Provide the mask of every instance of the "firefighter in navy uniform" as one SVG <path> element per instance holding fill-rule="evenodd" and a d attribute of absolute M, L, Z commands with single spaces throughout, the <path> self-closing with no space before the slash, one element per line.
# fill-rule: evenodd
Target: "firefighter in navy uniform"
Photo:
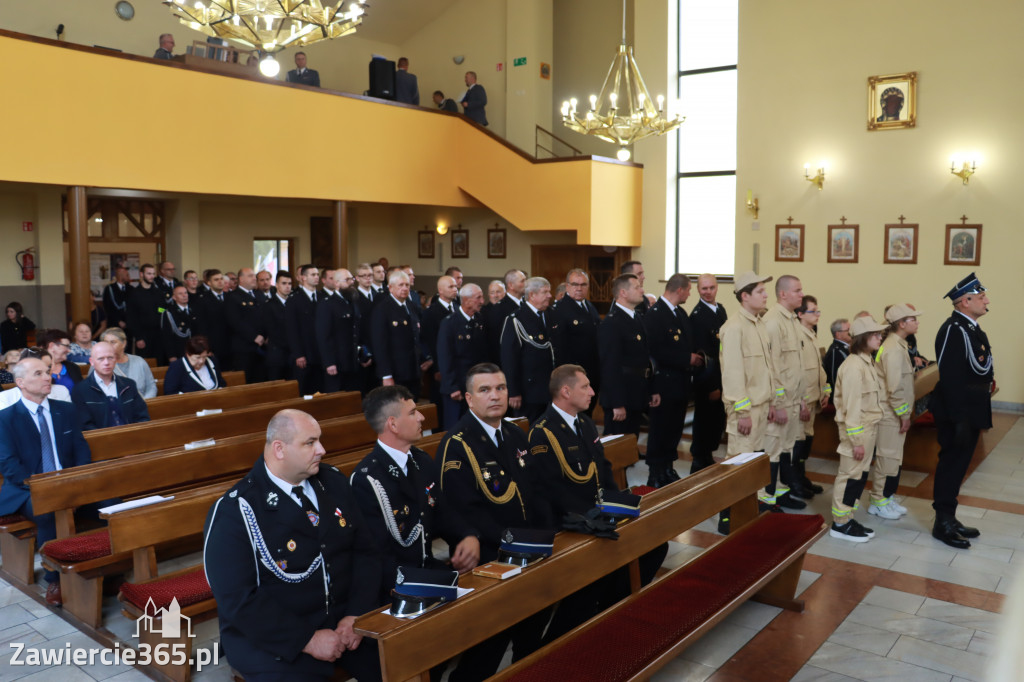
<path fill-rule="evenodd" d="M 483 363 L 470 369 L 467 375 L 465 396 L 469 410 L 439 444 L 437 459 L 439 470 L 440 493 L 464 519 L 470 519 L 479 534 L 481 563 L 495 561 L 504 531 L 509 528 L 553 528 L 550 510 L 535 488 L 534 472 L 530 468 L 529 443 L 522 429 L 503 420 L 508 407 L 508 390 L 504 374 L 495 364 Z M 518 660 L 540 647 L 543 629 L 550 615 L 550 609 L 544 609 L 468 650 L 449 678 L 453 682 L 485 679 L 496 672 L 510 639 L 513 645 L 513 661 Z"/>
<path fill-rule="evenodd" d="M 355 618 L 379 606 L 380 558 L 367 525 L 363 519 L 346 476 L 333 467 L 321 464 L 320 426 L 309 414 L 294 410 L 282 410 L 270 420 L 263 457 L 250 472 L 213 506 L 206 521 L 204 548 L 205 572 L 217 602 L 221 641 L 232 666 L 255 682 L 295 680 L 331 680 L 336 662 L 360 682 L 382 678 L 376 643 L 353 632 Z"/>
<path fill-rule="evenodd" d="M 592 302 L 586 299 L 589 289 L 589 277 L 584 270 L 577 268 L 569 271 L 566 277 L 567 294 L 550 307 L 559 316 L 558 337 L 555 341 L 556 349 L 556 365 L 572 364 L 582 366 L 587 373 L 596 397 L 600 389 L 600 367 L 597 337 L 597 329 L 601 321 L 600 315 Z M 596 404 L 595 400 L 585 411 L 590 416 Z"/>
<path fill-rule="evenodd" d="M 437 468 L 430 455 L 412 445 L 420 438 L 423 418 L 408 390 L 403 386 L 376 387 L 363 401 L 365 419 L 379 436 L 374 448 L 357 466 L 352 477 L 352 487 L 363 514 L 382 553 L 381 603 L 387 603 L 399 565 L 426 568 L 444 568 L 446 563 L 434 558 L 431 545 L 434 538 L 442 537 L 455 549 L 451 558 L 451 567 L 464 573 L 477 565 L 480 552 L 479 540 L 468 519 L 457 514 L 441 495 L 436 476 Z"/>
<path fill-rule="evenodd" d="M 486 328 L 482 319 L 483 293 L 478 285 L 470 283 L 463 286 L 460 293 L 460 302 L 455 311 L 441 322 L 437 342 L 437 358 L 441 381 L 440 389 L 443 403 L 444 430 L 449 431 L 466 412 L 466 402 L 464 398 L 466 372 L 473 366 L 486 361 L 488 353 Z"/>
<path fill-rule="evenodd" d="M 553 335 L 558 334 L 558 324 L 555 313 L 549 310 L 551 299 L 551 284 L 543 277 L 532 277 L 525 281 L 523 306 L 506 318 L 501 334 L 501 366 L 508 380 L 509 402 L 515 416 L 523 416 L 532 421 L 542 414 L 548 401 L 548 380 L 555 365 L 555 349 Z"/>
<path fill-rule="evenodd" d="M 179 285 L 174 288 L 171 299 L 166 305 L 160 321 L 160 333 L 163 350 L 170 363 L 182 357 L 184 346 L 186 342 L 192 335 L 197 326 L 197 318 L 196 311 L 189 306 L 187 289 L 183 285 Z"/>
<path fill-rule="evenodd" d="M 693 380 L 694 411 L 691 450 L 692 461 L 691 474 L 714 463 L 713 454 L 719 448 L 726 424 L 725 408 L 722 399 L 722 373 L 719 361 L 719 331 L 729 318 L 723 305 L 717 302 L 718 283 L 714 275 L 702 274 L 698 279 L 698 292 L 700 297 L 690 313 L 690 319 L 696 350 L 704 355 L 704 367 L 696 370 Z"/>
<path fill-rule="evenodd" d="M 939 371 L 939 381 L 929 398 L 929 409 L 934 413 L 940 449 L 935 477 L 933 507 L 937 513 L 932 536 L 957 549 L 971 547 L 968 539 L 980 536 L 979 529 L 964 526 L 956 517 L 957 499 L 961 485 L 969 467 L 981 430 L 992 428 L 991 397 L 995 387 L 993 353 L 987 336 L 978 324 L 978 319 L 988 312 L 989 301 L 985 289 L 973 272 L 944 295 L 953 302 L 954 312 L 941 326 L 936 337 L 935 347 Z"/>

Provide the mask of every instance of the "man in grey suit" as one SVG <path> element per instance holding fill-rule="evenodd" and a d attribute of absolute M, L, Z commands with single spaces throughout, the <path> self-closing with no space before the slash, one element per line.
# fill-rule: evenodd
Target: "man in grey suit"
<path fill-rule="evenodd" d="M 458 113 L 458 109 L 456 103 L 450 98 L 445 98 L 443 91 L 438 90 L 433 93 L 433 100 L 434 102 L 440 110 Z"/>
<path fill-rule="evenodd" d="M 420 102 L 417 79 L 415 75 L 408 72 L 409 63 L 407 57 L 401 57 L 398 61 L 395 77 L 395 84 L 396 100 L 403 103 L 412 104 L 418 106 Z"/>
<path fill-rule="evenodd" d="M 464 108 L 464 114 L 470 119 L 483 126 L 488 126 L 485 111 L 485 107 L 487 103 L 487 98 L 485 89 L 477 83 L 477 77 L 475 72 L 470 71 L 465 74 L 465 83 L 468 89 L 460 102 Z"/>

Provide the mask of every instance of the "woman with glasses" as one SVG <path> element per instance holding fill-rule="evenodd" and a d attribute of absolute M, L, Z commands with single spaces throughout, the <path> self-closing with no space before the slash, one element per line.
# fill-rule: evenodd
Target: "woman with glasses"
<path fill-rule="evenodd" d="M 51 375 L 54 384 L 62 385 L 69 391 L 82 380 L 82 373 L 77 364 L 68 360 L 68 356 L 71 350 L 72 343 L 69 335 L 61 329 L 48 329 L 41 332 L 38 336 L 38 345 L 47 350 L 52 359 Z"/>
<path fill-rule="evenodd" d="M 802 345 L 801 356 L 804 375 L 805 399 L 808 413 L 804 425 L 804 438 L 795 442 L 793 454 L 794 477 L 802 483 L 801 492 L 806 494 L 805 499 L 810 499 L 815 494 L 823 492 L 822 487 L 814 484 L 806 477 L 806 462 L 810 455 L 816 417 L 827 403 L 832 390 L 821 362 L 821 357 L 817 342 L 817 326 L 822 312 L 818 307 L 816 297 L 806 294 L 795 312 L 800 322 Z"/>

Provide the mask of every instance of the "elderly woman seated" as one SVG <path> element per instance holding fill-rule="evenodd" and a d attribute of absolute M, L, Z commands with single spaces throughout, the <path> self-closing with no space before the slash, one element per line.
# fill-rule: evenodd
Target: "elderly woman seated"
<path fill-rule="evenodd" d="M 19 352 L 14 362 L 8 361 L 8 368 L 12 370 L 15 364 L 26 358 L 34 358 L 42 360 L 46 364 L 48 372 L 52 371 L 52 359 L 50 353 L 44 349 L 38 347 L 25 349 Z M 15 387 L 10 389 L 0 392 L 0 409 L 4 409 L 18 402 L 22 396 L 19 388 Z M 56 400 L 71 403 L 70 393 L 66 387 L 51 380 L 51 389 L 48 397 L 52 400 Z"/>
<path fill-rule="evenodd" d="M 185 343 L 184 356 L 169 366 L 164 380 L 164 394 L 169 395 L 215 389 L 226 385 L 224 380 L 211 354 L 207 337 L 199 335 L 190 337 Z"/>
<path fill-rule="evenodd" d="M 127 341 L 125 333 L 118 327 L 112 327 L 103 332 L 100 340 L 111 344 L 117 356 L 117 361 L 115 367 L 115 373 L 133 380 L 139 392 L 146 401 L 157 396 L 157 386 L 151 370 L 145 359 L 135 355 L 127 354 L 125 350 Z"/>
<path fill-rule="evenodd" d="M 73 330 L 73 337 L 71 346 L 68 356 L 68 360 L 75 363 L 88 364 L 92 348 L 96 342 L 92 337 L 92 331 L 90 325 L 86 323 L 78 323 Z"/>

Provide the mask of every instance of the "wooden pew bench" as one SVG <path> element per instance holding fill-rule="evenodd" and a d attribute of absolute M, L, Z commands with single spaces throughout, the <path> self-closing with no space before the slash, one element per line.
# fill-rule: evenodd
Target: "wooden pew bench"
<path fill-rule="evenodd" d="M 291 408 L 308 412 L 318 420 L 361 413 L 361 395 L 357 392 L 345 392 L 317 396 L 308 400 L 298 397 L 283 401 L 267 402 L 203 417 L 193 415 L 156 420 L 149 422 L 112 427 L 85 432 L 84 436 L 90 446 L 93 462 L 163 449 L 205 439 L 218 439 L 265 429 L 271 417 L 282 409 Z"/>
<path fill-rule="evenodd" d="M 118 598 L 124 615 L 133 620 L 149 614 L 160 621 L 159 609 L 168 606 L 173 599 L 177 599 L 181 608 L 181 615 L 190 618 L 193 625 L 216 617 L 216 603 L 201 564 L 157 576 L 156 547 L 187 536 L 201 534 L 209 509 L 238 479 L 227 481 L 187 491 L 169 501 L 110 515 L 108 525 L 113 552 L 132 555 L 133 581 L 123 584 Z M 348 475 L 373 448 L 365 447 L 348 453 L 327 457 L 323 461 L 337 467 Z M 184 682 L 190 678 L 191 666 L 168 664 L 154 667 L 172 680 Z M 146 633 L 140 637 L 140 642 L 179 644 L 185 646 L 186 658 L 191 658 L 191 640 L 183 634 L 180 640 L 171 640 Z M 417 445 L 434 457 L 443 432 L 423 438 Z M 150 598 L 154 604 L 147 610 Z"/>
<path fill-rule="evenodd" d="M 765 514 L 743 526 L 703 553 L 564 636 L 499 673 L 492 681 L 536 682 L 565 679 L 586 679 L 616 682 L 647 679 L 749 599 L 802 612 L 804 603 L 794 597 L 806 552 L 828 528 L 820 515 Z"/>
<path fill-rule="evenodd" d="M 430 669 L 619 568 L 629 565 L 633 574 L 639 557 L 729 506 L 732 510 L 732 523 L 737 529 L 757 516 L 756 491 L 770 480 L 767 458 L 761 457 L 740 465 L 717 464 L 643 496 L 640 516 L 619 525 L 620 538 L 616 541 L 563 531 L 556 535 L 553 556 L 523 569 L 521 574 L 507 580 L 494 580 L 471 575 L 460 577 L 460 587 L 475 588 L 470 594 L 411 621 L 399 619 L 376 610 L 357 619 L 356 632 L 377 640 L 384 678 L 393 682 L 426 678 Z M 569 675 L 566 679 L 600 679 Z"/>
<path fill-rule="evenodd" d="M 108 499 L 136 497 L 154 493 L 173 494 L 216 480 L 233 482 L 251 468 L 263 449 L 266 433 L 261 431 L 206 448 L 191 450 L 180 449 L 92 464 L 63 471 L 37 475 L 29 479 L 34 509 L 39 513 L 54 512 L 58 538 L 40 548 L 45 567 L 60 572 L 65 609 L 87 624 L 97 627 L 102 621 L 102 587 L 104 577 L 124 573 L 130 566 L 130 556 L 112 549 L 106 529 L 85 533 L 75 533 L 74 508 Z M 361 458 L 350 453 L 365 451 L 377 438 L 361 414 L 321 421 L 321 441 L 330 456 L 340 456 L 351 471 Z M 436 428 L 438 422 L 436 405 L 420 405 L 426 429 Z M 17 556 L 28 550 L 20 547 Z M 180 548 L 172 546 L 171 550 L 180 552 Z"/>
<path fill-rule="evenodd" d="M 203 409 L 220 409 L 225 410 L 248 407 L 253 405 L 296 398 L 300 397 L 297 381 L 274 381 L 238 386 L 232 386 L 215 390 L 172 395 L 162 395 L 147 401 L 147 408 L 152 420 L 174 417 L 194 415 Z"/>

